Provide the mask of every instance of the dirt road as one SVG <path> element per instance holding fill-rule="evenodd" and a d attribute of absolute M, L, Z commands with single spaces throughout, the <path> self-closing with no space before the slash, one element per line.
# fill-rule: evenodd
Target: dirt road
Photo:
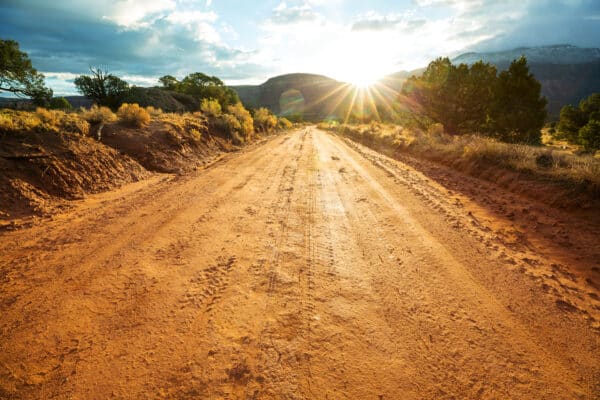
<path fill-rule="evenodd" d="M 262 145 L 230 155 L 206 169 L 185 177 L 162 176 L 84 200 L 73 210 L 31 228 L 0 234 L 0 398 L 31 399 L 462 399 L 592 399 L 600 394 L 600 311 L 598 227 L 588 221 L 576 221 L 488 185 L 450 172 L 421 171 L 311 127 L 269 140 Z M 579 229 L 577 245 L 561 243 L 572 230 Z M 522 221 L 529 221 L 532 230 L 521 229 Z"/>

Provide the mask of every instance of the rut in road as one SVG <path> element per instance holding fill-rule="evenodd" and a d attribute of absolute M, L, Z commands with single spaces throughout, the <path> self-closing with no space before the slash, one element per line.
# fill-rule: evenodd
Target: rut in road
<path fill-rule="evenodd" d="M 226 157 L 209 168 L 189 176 L 156 178 L 110 193 L 92 197 L 70 212 L 33 228 L 1 234 L 0 253 L 0 398 L 55 398 L 358 399 L 545 398 L 578 399 L 595 398 L 600 391 L 600 292 L 586 258 L 564 249 L 541 246 L 535 232 L 525 232 L 473 205 L 478 199 L 459 195 L 407 164 L 391 160 L 361 146 L 311 127 L 268 140 L 263 144 Z M 455 186 L 476 183 L 448 174 L 443 176 Z M 514 199 L 521 207 L 532 207 L 524 199 Z"/>

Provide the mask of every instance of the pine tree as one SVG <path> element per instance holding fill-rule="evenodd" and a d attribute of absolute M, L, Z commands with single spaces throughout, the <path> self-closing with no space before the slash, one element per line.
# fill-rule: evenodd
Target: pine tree
<path fill-rule="evenodd" d="M 512 62 L 508 70 L 499 73 L 496 85 L 491 115 L 493 121 L 492 126 L 495 135 L 501 140 L 509 142 L 514 142 L 537 144 L 541 143 L 541 131 L 547 115 L 546 108 L 547 100 L 541 96 L 541 85 L 529 71 L 526 58 L 522 57 Z"/>

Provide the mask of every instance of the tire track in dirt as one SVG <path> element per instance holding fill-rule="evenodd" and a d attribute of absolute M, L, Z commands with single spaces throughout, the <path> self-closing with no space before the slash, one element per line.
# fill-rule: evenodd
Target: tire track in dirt
<path fill-rule="evenodd" d="M 185 376 L 190 375 L 189 379 L 183 379 L 179 370 L 172 370 L 172 378 L 181 387 L 176 391 L 168 391 L 174 396 L 181 398 L 195 398 L 192 394 L 201 395 L 205 398 L 220 398 L 224 396 L 241 396 L 245 386 L 250 385 L 254 389 L 257 380 L 261 379 L 254 365 L 256 361 L 248 357 L 248 348 L 253 346 L 256 327 L 248 327 L 245 323 L 247 316 L 230 321 L 236 329 L 246 330 L 239 343 L 224 342 L 222 334 L 231 334 L 222 324 L 223 314 L 234 304 L 239 304 L 236 297 L 245 296 L 239 282 L 248 278 L 247 273 L 260 279 L 245 288 L 266 287 L 264 268 L 266 258 L 263 255 L 260 242 L 254 245 L 253 254 L 249 255 L 243 240 L 244 232 L 248 230 L 247 223 L 255 224 L 259 220 L 264 223 L 264 230 L 268 230 L 272 225 L 271 216 L 265 206 L 277 192 L 276 183 L 286 179 L 287 170 L 280 169 L 287 154 L 293 150 L 294 142 L 288 142 L 289 136 L 285 136 L 279 143 L 289 143 L 272 152 L 273 157 L 263 157 L 264 162 L 260 161 L 253 165 L 258 172 L 256 179 L 248 180 L 242 188 L 220 200 L 221 206 L 212 213 L 208 219 L 203 218 L 195 224 L 189 239 L 189 250 L 181 255 L 186 262 L 184 268 L 193 268 L 204 260 L 215 257 L 216 261 L 210 265 L 222 264 L 225 259 L 221 254 L 233 254 L 236 258 L 236 264 L 227 274 L 227 285 L 222 286 L 217 290 L 209 285 L 214 282 L 207 281 L 208 288 L 198 282 L 184 285 L 198 288 L 192 292 L 197 297 L 203 288 L 210 293 L 217 291 L 218 295 L 212 303 L 210 310 L 192 313 L 187 308 L 177 313 L 182 320 L 181 325 L 195 332 L 202 332 L 203 339 L 188 350 L 190 357 L 189 363 L 195 367 L 185 370 Z M 194 254 L 194 249 L 202 248 L 207 241 L 221 243 L 223 247 L 203 254 Z M 199 271 L 196 276 L 203 276 L 210 266 Z M 216 228 L 225 224 L 229 228 L 224 230 Z M 188 279 L 201 281 L 192 276 Z"/>
<path fill-rule="evenodd" d="M 298 172 L 304 163 L 303 159 L 307 137 L 307 132 L 303 130 L 298 141 L 294 146 L 294 157 L 284 165 L 284 174 L 277 188 L 277 195 L 269 207 L 273 217 L 268 219 L 269 225 L 275 225 L 275 221 L 279 221 L 277 228 L 268 235 L 274 240 L 266 245 L 271 249 L 263 265 L 268 278 L 268 282 L 266 290 L 267 297 L 264 305 L 264 315 L 274 315 L 274 296 L 281 296 L 281 292 L 287 293 L 293 281 L 291 276 L 283 267 L 287 254 L 285 249 L 289 246 L 294 247 L 293 239 L 288 236 L 299 226 L 298 218 L 293 212 L 293 207 L 297 200 L 294 196 L 302 190 L 299 184 Z M 294 390 L 296 383 L 288 379 L 300 380 L 296 373 L 291 373 L 287 343 L 291 337 L 294 327 L 282 329 L 281 323 L 294 325 L 298 324 L 297 317 L 292 313 L 283 313 L 273 320 L 268 318 L 260 324 L 258 339 L 254 348 L 250 349 L 249 357 L 257 360 L 258 374 L 268 378 L 268 384 L 261 384 L 259 389 L 246 386 L 246 396 L 272 395 L 276 393 L 280 393 L 295 398 Z"/>
<path fill-rule="evenodd" d="M 519 271 L 525 252 L 537 252 L 527 244 L 496 239 L 465 198 L 447 193 L 442 186 L 412 169 L 310 127 L 272 140 L 192 176 L 146 185 L 120 195 L 106 196 L 46 226 L 12 234 L 0 249 L 15 246 L 0 262 L 14 263 L 18 254 L 27 264 L 0 277 L 0 310 L 5 312 L 0 322 L 0 398 L 65 398 L 310 399 L 592 398 L 599 383 L 600 342 L 580 313 L 558 308 L 553 297 Z M 581 278 L 564 263 L 552 273 Z M 53 245 L 46 248 L 38 233 L 43 231 Z M 561 293 L 573 305 L 574 290 Z M 76 255 L 91 254 L 79 266 Z M 76 238 L 87 231 L 92 243 Z M 112 200 L 119 209 L 111 215 Z M 36 255 L 22 255 L 23 248 Z"/>
<path fill-rule="evenodd" d="M 587 274 L 578 278 L 568 270 L 581 263 L 579 255 L 563 257 L 555 250 L 548 249 L 547 245 L 540 242 L 539 235 L 532 235 L 521 227 L 517 229 L 514 219 L 514 212 L 505 211 L 509 216 L 509 221 L 500 224 L 497 217 L 492 225 L 486 222 L 487 215 L 478 218 L 473 213 L 473 202 L 462 200 L 455 195 L 455 203 L 451 205 L 443 199 L 443 193 L 449 193 L 445 188 L 420 174 L 416 174 L 413 169 L 378 154 L 371 150 L 346 139 L 346 143 L 364 157 L 383 170 L 398 183 L 407 187 L 434 209 L 442 213 L 455 230 L 468 233 L 486 244 L 488 251 L 510 268 L 521 272 L 531 279 L 536 281 L 549 293 L 555 296 L 557 308 L 571 310 L 584 314 L 594 328 L 600 330 L 600 300 L 592 295 L 585 296 L 581 294 L 589 294 L 600 288 Z M 529 200 L 518 200 L 514 194 L 508 194 L 508 201 L 513 202 L 510 208 L 515 209 L 520 205 L 524 213 L 531 215 L 533 230 L 538 233 L 538 224 L 542 224 L 541 220 L 548 219 L 545 223 L 550 226 L 557 224 L 554 219 L 537 215 L 539 207 Z M 580 233 L 583 246 L 591 250 L 589 235 L 597 237 L 600 231 L 596 228 L 589 226 Z M 499 194 L 497 202 L 502 203 L 505 195 Z M 470 209 L 465 209 L 463 202 L 467 203 Z M 557 214 L 549 210 L 548 215 Z M 443 182 L 449 182 L 447 177 Z M 487 204 L 492 200 L 486 199 Z M 560 261 L 555 260 L 558 255 Z"/>
<path fill-rule="evenodd" d="M 461 256 L 478 280 L 493 291 L 496 298 L 500 299 L 510 313 L 531 330 L 530 338 L 558 359 L 571 360 L 574 353 L 578 353 L 578 368 L 588 387 L 597 386 L 600 381 L 600 369 L 597 360 L 600 355 L 600 300 L 597 289 L 585 270 L 589 253 L 594 251 L 589 238 L 599 231 L 592 220 L 583 225 L 576 216 L 570 225 L 557 210 L 545 209 L 534 201 L 520 198 L 486 182 L 481 183 L 473 178 L 463 178 L 450 171 L 444 171 L 419 160 L 405 164 L 388 158 L 358 144 L 344 140 L 348 145 L 402 185 L 440 211 L 455 232 L 463 232 L 485 244 L 485 249 L 479 252 L 487 257 L 485 263 L 469 263 L 470 256 L 461 241 L 459 246 L 450 247 L 456 256 Z M 576 231 L 587 248 L 581 255 L 573 255 L 570 247 L 559 251 L 556 243 L 549 246 L 545 241 L 547 232 L 536 227 L 541 218 L 547 226 L 561 226 L 573 236 Z M 516 219 L 512 211 L 506 219 L 489 212 L 477 204 L 482 200 L 487 204 L 510 204 L 507 209 L 528 211 L 526 215 L 531 214 L 532 227 L 523 227 L 523 220 Z M 460 188 L 466 193 L 475 193 L 474 197 L 461 196 L 447 188 Z M 427 172 L 427 176 L 414 169 L 410 165 L 422 166 Z M 430 180 L 430 176 L 440 176 L 440 183 Z M 430 225 L 428 220 L 421 218 L 425 226 Z M 500 290 L 496 288 L 510 288 L 510 290 Z M 569 367 L 574 363 L 565 363 Z"/>
<path fill-rule="evenodd" d="M 304 375 L 305 379 L 306 392 L 303 397 L 310 398 L 314 398 L 315 394 L 312 389 L 311 384 L 313 379 L 311 367 L 311 358 L 313 357 L 312 328 L 313 319 L 315 316 L 315 307 L 313 299 L 313 282 L 314 264 L 318 262 L 315 246 L 315 221 L 317 212 L 316 201 L 316 183 L 315 176 L 317 173 L 316 156 L 312 134 L 308 134 L 307 145 L 307 166 L 305 169 L 305 180 L 304 187 L 306 199 L 305 201 L 304 210 L 297 212 L 301 215 L 304 232 L 304 245 L 306 253 L 306 260 L 305 265 L 300 264 L 298 272 L 298 278 L 300 289 L 300 297 L 299 299 L 301 319 L 305 325 L 304 339 L 306 343 L 304 357 L 305 371 Z"/>
<path fill-rule="evenodd" d="M 369 215 L 374 220 L 370 225 L 374 227 L 373 230 L 378 233 L 374 237 L 390 237 L 389 233 L 381 231 L 380 227 L 390 226 L 388 219 L 384 220 L 379 220 L 376 216 L 380 215 L 384 215 L 381 209 L 376 211 L 370 212 L 363 207 L 362 215 Z M 451 312 L 452 320 L 454 322 L 461 321 L 455 318 L 455 316 L 463 315 L 461 318 L 463 319 L 467 318 L 467 322 L 470 322 L 474 324 L 475 329 L 481 330 L 480 324 L 475 321 L 476 320 L 469 321 L 470 317 L 464 315 L 460 308 L 460 307 Z M 387 291 L 389 292 L 391 297 L 383 300 L 387 305 L 388 310 L 394 310 L 396 307 L 397 309 L 398 299 L 394 299 L 394 296 L 391 291 Z M 423 190 L 423 187 L 427 188 L 427 186 L 419 183 L 412 182 L 404 185 L 408 187 L 412 190 L 419 191 Z M 379 258 L 382 263 L 388 260 L 385 254 L 385 248 L 383 248 L 380 254 L 373 254 L 372 258 Z M 429 363 L 430 366 L 435 365 L 443 365 L 447 361 L 452 359 L 447 357 L 443 357 L 438 361 Z M 419 283 L 423 278 L 422 271 L 416 270 L 417 275 L 418 276 L 411 280 L 411 282 Z M 484 333 L 483 338 L 488 338 L 489 341 L 489 336 L 493 336 L 498 332 L 492 331 L 488 330 L 482 330 L 481 333 Z M 436 208 L 440 210 L 442 215 L 449 224 L 452 224 L 452 220 L 448 218 L 441 205 Z M 547 351 L 543 351 L 541 347 L 535 347 L 536 349 L 535 353 L 545 353 L 546 357 L 550 358 L 551 354 Z M 515 322 L 508 318 L 503 325 L 507 327 L 515 326 Z M 530 335 L 523 330 L 521 334 L 523 340 L 530 340 Z M 396 176 L 393 172 L 388 170 L 383 170 L 387 175 L 391 177 L 395 177 Z M 424 314 L 432 315 L 439 314 L 439 311 L 431 310 Z M 423 314 L 425 310 L 423 310 L 422 306 L 414 310 L 416 313 L 418 310 L 418 314 Z M 381 165 L 378 159 L 375 159 L 375 166 L 381 169 Z M 431 292 L 431 288 L 422 288 L 422 293 Z M 430 337 L 420 341 L 426 345 L 427 341 L 431 341 L 431 337 Z M 408 315 L 402 315 L 401 318 L 410 320 L 412 318 Z M 525 365 L 527 364 L 531 364 L 531 361 L 525 362 L 521 361 L 516 363 Z M 409 254 L 414 252 L 415 248 L 407 248 L 406 250 L 411 252 Z M 368 178 L 362 180 L 365 181 L 375 182 L 375 180 Z M 495 347 L 491 349 L 490 355 L 497 351 Z M 423 331 L 430 331 L 428 332 L 435 331 L 430 325 L 430 329 L 426 329 Z M 406 260 L 401 260 L 400 268 L 401 266 L 406 264 Z M 431 353 L 431 349 L 425 348 L 423 350 L 425 352 Z M 531 375 L 531 372 L 524 370 L 525 375 Z M 421 193 L 417 195 L 419 199 L 425 196 Z M 425 204 L 430 205 L 435 203 L 431 201 L 429 202 L 426 201 Z M 432 298 L 424 302 L 426 304 L 431 303 Z M 390 268 L 399 267 L 391 263 Z M 535 379 L 530 379 L 528 383 L 535 382 Z M 431 280 L 432 275 L 428 275 L 427 280 Z M 369 249 L 369 245 L 365 244 L 363 247 Z M 514 360 L 508 361 L 513 364 L 517 361 Z M 403 255 L 402 259 L 406 259 L 406 255 Z M 486 264 L 486 262 L 481 262 L 482 266 Z M 383 280 L 382 284 L 387 284 L 387 282 Z M 505 318 L 507 318 L 506 314 L 503 311 L 502 314 L 505 314 Z M 420 264 L 423 265 L 423 260 L 421 260 Z M 356 185 L 356 182 L 353 182 L 352 185 Z M 395 201 L 390 199 L 386 199 L 389 201 Z M 439 307 L 444 307 L 440 303 Z M 508 352 L 504 351 L 504 354 L 508 354 Z M 504 364 L 501 361 L 499 364 L 500 365 Z M 403 231 L 407 231 L 406 229 L 402 229 Z M 421 331 L 421 327 L 417 330 Z M 538 371 L 536 370 L 529 370 L 532 371 Z M 410 294 L 410 291 L 406 292 Z M 503 346 L 497 346 L 498 348 Z M 442 395 L 439 392 L 438 395 Z M 476 262 L 472 261 L 473 262 L 476 264 Z M 387 195 L 383 197 L 387 197 Z M 520 324 L 516 324 L 517 326 Z M 362 153 L 359 154 L 363 155 Z"/>
<path fill-rule="evenodd" d="M 180 215 L 186 211 L 180 207 L 183 203 L 188 208 L 190 203 L 178 202 L 178 194 L 166 195 L 167 205 L 174 205 L 171 209 L 176 209 L 172 212 L 167 212 L 159 213 L 151 219 L 145 218 L 139 218 L 140 214 L 145 215 L 152 215 L 146 210 L 137 212 L 133 215 L 128 217 L 136 223 L 140 220 L 143 226 L 155 229 L 149 229 L 140 236 L 132 238 L 128 238 L 127 242 L 117 243 L 117 246 L 105 246 L 103 252 L 94 250 L 90 251 L 91 257 L 83 259 L 84 265 L 95 266 L 101 265 L 108 266 L 113 263 L 113 257 L 118 257 L 122 259 L 117 261 L 119 265 L 123 265 L 123 260 L 121 255 L 126 251 L 140 247 L 136 244 L 136 240 L 143 242 L 151 242 L 150 237 L 156 237 L 161 235 L 166 228 L 164 223 L 158 223 L 161 228 L 156 230 L 156 216 L 160 216 L 162 221 L 169 221 L 172 223 Z M 144 287 L 150 287 L 149 284 L 144 283 L 144 275 L 137 272 L 128 276 L 123 276 L 117 279 L 113 287 L 107 294 L 115 300 L 110 301 L 118 308 L 115 314 L 99 325 L 110 329 L 131 328 L 137 325 L 137 323 L 122 325 L 122 320 L 137 319 L 145 314 L 141 311 L 147 307 L 146 294 L 137 289 L 140 284 Z M 91 312 L 101 317 L 106 313 L 95 311 L 104 308 L 101 303 L 97 303 L 92 311 L 86 302 L 78 306 L 85 313 Z M 180 237 L 172 246 L 171 251 L 165 258 L 173 261 L 176 265 L 177 261 L 177 257 L 172 257 L 182 242 Z M 85 287 L 81 287 L 82 275 L 81 268 L 78 268 L 78 291 L 82 291 L 87 296 Z M 259 161 L 265 158 L 260 154 L 254 154 L 250 161 L 253 164 L 260 164 Z M 182 200 L 192 199 L 199 194 L 190 190 L 190 194 Z M 57 304 L 58 300 L 47 301 L 47 307 Z M 68 271 L 69 266 L 60 265 L 60 271 Z M 204 183 L 211 186 L 215 179 L 207 179 Z M 65 279 L 68 283 L 72 278 L 62 276 L 58 279 Z M 167 185 L 160 190 L 164 192 L 171 188 Z M 131 224 L 125 224 L 124 230 L 131 229 Z M 88 280 L 87 287 L 91 286 L 92 282 L 85 278 L 84 281 Z M 81 252 L 78 248 L 71 250 L 75 253 Z M 30 319 L 36 320 L 36 315 L 30 315 Z M 189 179 L 181 183 L 190 185 Z M 97 274 L 98 270 L 90 270 L 93 274 Z M 148 195 L 141 200 L 148 201 Z M 119 299 L 125 303 L 114 302 Z M 169 197 L 176 201 L 170 202 Z M 113 271 L 108 274 L 114 275 Z M 140 264 L 136 261 L 134 265 Z M 124 282 L 119 285 L 119 281 Z M 136 288 L 133 292 L 131 288 Z M 66 293 L 71 292 L 68 289 Z M 224 194 L 228 194 L 226 190 Z M 161 208 L 165 211 L 161 204 Z M 90 222 L 94 223 L 94 219 Z"/>

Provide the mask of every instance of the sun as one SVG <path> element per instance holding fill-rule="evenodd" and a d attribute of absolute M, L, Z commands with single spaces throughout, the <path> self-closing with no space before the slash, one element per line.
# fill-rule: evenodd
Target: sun
<path fill-rule="evenodd" d="M 345 81 L 360 89 L 367 89 L 375 85 L 379 79 L 381 79 L 382 75 L 372 63 L 367 63 L 362 60 L 356 60 L 343 66 Z"/>
<path fill-rule="evenodd" d="M 372 86 L 376 83 L 377 79 L 377 78 L 371 76 L 365 75 L 356 75 L 358 76 L 351 77 L 350 82 L 352 85 L 360 89 L 364 89 L 368 88 Z"/>
<path fill-rule="evenodd" d="M 360 66 L 356 67 L 357 66 L 346 72 L 346 81 L 356 87 L 362 89 L 366 89 L 372 86 L 376 83 L 379 78 L 375 72 L 370 70 L 366 68 L 360 68 Z"/>

